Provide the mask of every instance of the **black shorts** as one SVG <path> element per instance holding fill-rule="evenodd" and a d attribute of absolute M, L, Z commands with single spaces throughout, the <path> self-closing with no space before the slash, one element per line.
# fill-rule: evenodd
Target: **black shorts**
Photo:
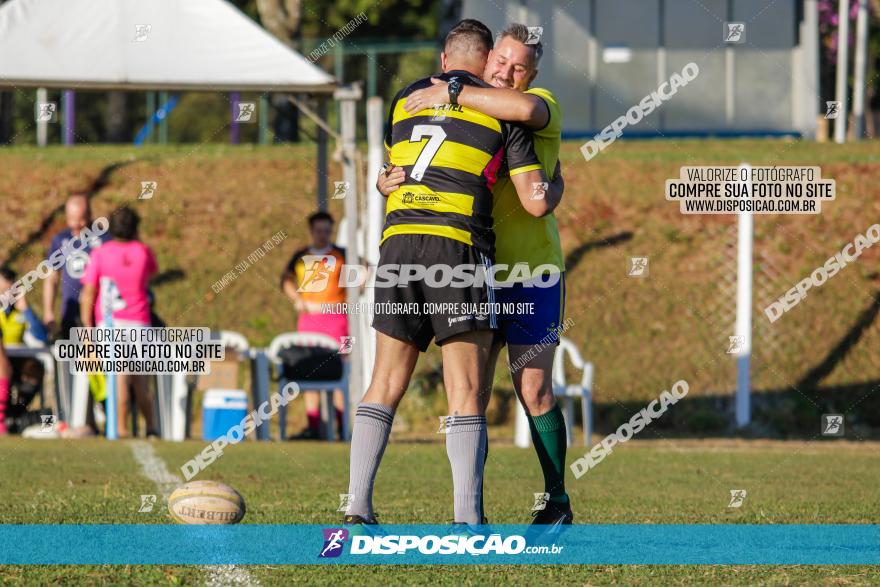
<path fill-rule="evenodd" d="M 373 328 L 389 336 L 414 344 L 421 351 L 425 353 L 433 337 L 439 345 L 453 336 L 467 332 L 497 329 L 497 323 L 494 304 L 494 293 L 488 271 L 492 264 L 487 256 L 470 245 L 445 237 L 419 234 L 390 236 L 381 247 L 376 282 Z M 386 287 L 395 272 L 387 270 L 389 265 L 426 267 L 428 275 L 414 280 L 410 279 L 406 285 Z M 467 269 L 461 270 L 461 266 L 473 267 L 473 279 L 466 276 Z M 462 287 L 468 281 L 473 283 Z"/>

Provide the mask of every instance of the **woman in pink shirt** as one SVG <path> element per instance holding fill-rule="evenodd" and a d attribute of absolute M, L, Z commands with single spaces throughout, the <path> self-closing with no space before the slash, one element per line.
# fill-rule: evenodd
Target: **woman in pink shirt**
<path fill-rule="evenodd" d="M 159 270 L 151 249 L 138 240 L 139 216 L 129 207 L 120 207 L 111 216 L 109 229 L 112 240 L 91 251 L 86 271 L 81 280 L 83 286 L 80 298 L 80 313 L 84 327 L 105 326 L 106 320 L 102 313 L 101 286 L 102 280 L 109 279 L 115 286 L 115 296 L 112 302 L 112 327 L 140 327 L 145 328 L 150 326 L 150 308 L 148 294 L 148 282 Z M 118 374 L 117 396 L 118 436 L 122 438 L 128 435 L 127 420 L 128 384 L 132 383 L 138 408 L 145 417 L 147 434 L 154 434 L 153 402 L 149 392 L 147 377 L 142 375 Z"/>

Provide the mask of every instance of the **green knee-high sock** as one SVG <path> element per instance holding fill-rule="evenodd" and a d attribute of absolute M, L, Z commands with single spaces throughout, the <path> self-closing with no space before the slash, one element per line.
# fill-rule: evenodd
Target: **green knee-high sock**
<path fill-rule="evenodd" d="M 567 443 L 565 422 L 560 407 L 556 404 L 551 410 L 538 416 L 528 416 L 531 435 L 545 479 L 545 492 L 549 493 L 551 501 L 559 503 L 567 503 L 568 499 L 564 485 L 564 477 Z"/>

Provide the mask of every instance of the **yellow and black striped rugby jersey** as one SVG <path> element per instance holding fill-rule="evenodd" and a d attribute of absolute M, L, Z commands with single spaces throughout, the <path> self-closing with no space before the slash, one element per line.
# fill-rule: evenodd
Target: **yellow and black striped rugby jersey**
<path fill-rule="evenodd" d="M 542 168 L 535 153 L 530 132 L 524 128 L 458 105 L 440 105 L 409 114 L 403 108 L 407 96 L 414 91 L 432 85 L 429 77 L 412 84 L 397 94 L 391 105 L 386 129 L 385 144 L 391 163 L 404 169 L 407 175 L 404 183 L 387 197 L 382 243 L 391 237 L 402 234 L 428 234 L 450 238 L 473 246 L 490 257 L 494 251 L 492 189 L 504 162 L 512 175 Z M 451 71 L 434 77 L 448 81 L 457 78 L 462 84 L 489 87 L 482 80 L 465 71 Z"/>

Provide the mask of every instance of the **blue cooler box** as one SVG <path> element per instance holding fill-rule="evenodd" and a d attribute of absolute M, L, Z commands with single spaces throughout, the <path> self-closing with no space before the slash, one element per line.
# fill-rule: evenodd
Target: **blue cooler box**
<path fill-rule="evenodd" d="M 202 405 L 203 409 L 202 416 L 203 440 L 214 440 L 223 436 L 233 427 L 241 424 L 248 412 L 248 400 L 246 392 L 242 390 L 210 389 L 205 392 Z"/>

